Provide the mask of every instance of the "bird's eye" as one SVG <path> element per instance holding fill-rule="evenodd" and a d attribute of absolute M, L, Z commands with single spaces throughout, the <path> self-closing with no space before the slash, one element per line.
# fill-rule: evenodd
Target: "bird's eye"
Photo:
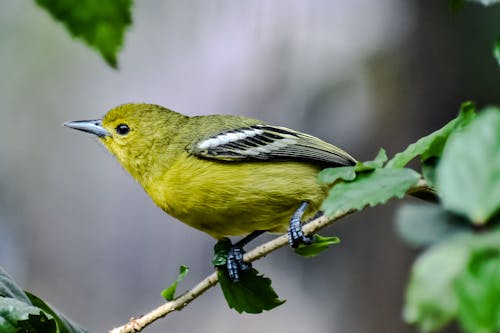
<path fill-rule="evenodd" d="M 118 134 L 122 135 L 126 135 L 130 130 L 129 126 L 125 124 L 119 124 L 115 129 Z"/>

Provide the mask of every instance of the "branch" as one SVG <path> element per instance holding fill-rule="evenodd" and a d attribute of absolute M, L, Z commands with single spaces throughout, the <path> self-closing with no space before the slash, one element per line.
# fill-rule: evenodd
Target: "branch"
<path fill-rule="evenodd" d="M 140 331 L 158 319 L 161 318 L 174 311 L 179 311 L 210 288 L 216 285 L 218 281 L 217 273 L 214 272 L 203 280 L 190 290 L 172 301 L 167 302 L 148 313 L 138 318 L 133 318 L 125 325 L 110 330 L 109 333 L 131 333 Z M 255 261 L 284 246 L 288 245 L 288 239 L 286 234 L 285 234 L 259 246 L 245 254 L 244 261 L 248 263 Z M 356 210 L 351 210 L 337 213 L 332 216 L 322 216 L 311 221 L 303 226 L 303 230 L 306 235 L 312 235 L 321 229 L 354 212 Z M 422 178 L 418 183 L 407 191 L 408 195 L 416 196 L 426 200 L 423 195 L 418 194 L 425 193 L 435 195 L 435 191 Z"/>
<path fill-rule="evenodd" d="M 174 300 L 165 303 L 148 313 L 138 318 L 132 318 L 129 322 L 122 326 L 110 330 L 109 333 L 131 333 L 140 331 L 157 320 L 172 312 L 181 310 L 192 301 L 201 295 L 210 288 L 216 285 L 218 281 L 217 273 L 214 272 L 203 280 L 190 290 L 185 293 Z M 284 246 L 288 245 L 287 235 L 285 234 L 265 243 L 246 253 L 243 260 L 248 263 L 255 261 Z M 303 230 L 306 235 L 310 235 L 331 224 L 354 211 L 354 210 L 345 212 L 341 212 L 329 217 L 322 216 L 311 221 L 303 226 Z"/>

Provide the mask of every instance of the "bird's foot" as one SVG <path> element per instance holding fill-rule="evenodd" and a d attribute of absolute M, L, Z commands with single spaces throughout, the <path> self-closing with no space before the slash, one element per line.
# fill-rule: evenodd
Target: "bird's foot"
<path fill-rule="evenodd" d="M 248 264 L 243 261 L 243 257 L 245 252 L 242 246 L 235 244 L 230 249 L 228 253 L 227 258 L 226 265 L 229 277 L 233 282 L 238 282 L 240 279 L 240 273 L 250 270 L 252 266 Z"/>
<path fill-rule="evenodd" d="M 313 243 L 314 237 L 305 235 L 302 229 L 303 224 L 301 220 L 304 213 L 307 208 L 308 203 L 303 201 L 292 217 L 290 221 L 290 225 L 288 229 L 288 239 L 289 245 L 293 248 L 297 248 L 300 244 L 304 244 L 309 245 Z"/>

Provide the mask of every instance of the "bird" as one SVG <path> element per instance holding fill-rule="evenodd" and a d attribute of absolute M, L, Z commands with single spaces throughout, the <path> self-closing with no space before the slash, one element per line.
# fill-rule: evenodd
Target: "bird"
<path fill-rule="evenodd" d="M 314 136 L 284 127 L 271 125 L 261 120 L 235 115 L 217 115 L 187 116 L 156 104 L 130 103 L 112 108 L 100 119 L 74 121 L 63 123 L 67 127 L 96 135 L 109 152 L 114 155 L 122 166 L 142 187 L 156 205 L 169 215 L 219 240 L 232 236 L 245 236 L 242 240 L 232 246 L 227 258 L 227 267 L 230 278 L 238 282 L 241 271 L 246 271 L 250 266 L 243 262 L 243 246 L 263 232 L 288 233 L 290 246 L 295 247 L 302 243 L 311 244 L 312 237 L 304 235 L 302 228 L 303 221 L 321 213 L 320 207 L 328 192 L 330 185 L 320 184 L 317 179 L 318 172 L 327 167 L 353 166 L 357 160 L 341 149 Z"/>

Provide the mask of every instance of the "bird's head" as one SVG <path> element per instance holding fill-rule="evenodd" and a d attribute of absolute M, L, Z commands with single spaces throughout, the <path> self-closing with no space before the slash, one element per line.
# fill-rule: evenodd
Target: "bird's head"
<path fill-rule="evenodd" d="M 136 179 L 143 178 L 161 160 L 161 156 L 166 154 L 169 143 L 176 133 L 181 121 L 187 117 L 160 106 L 151 104 L 124 104 L 112 109 L 101 119 L 75 121 L 64 123 L 67 127 L 86 132 L 96 135 L 105 146 Z"/>

